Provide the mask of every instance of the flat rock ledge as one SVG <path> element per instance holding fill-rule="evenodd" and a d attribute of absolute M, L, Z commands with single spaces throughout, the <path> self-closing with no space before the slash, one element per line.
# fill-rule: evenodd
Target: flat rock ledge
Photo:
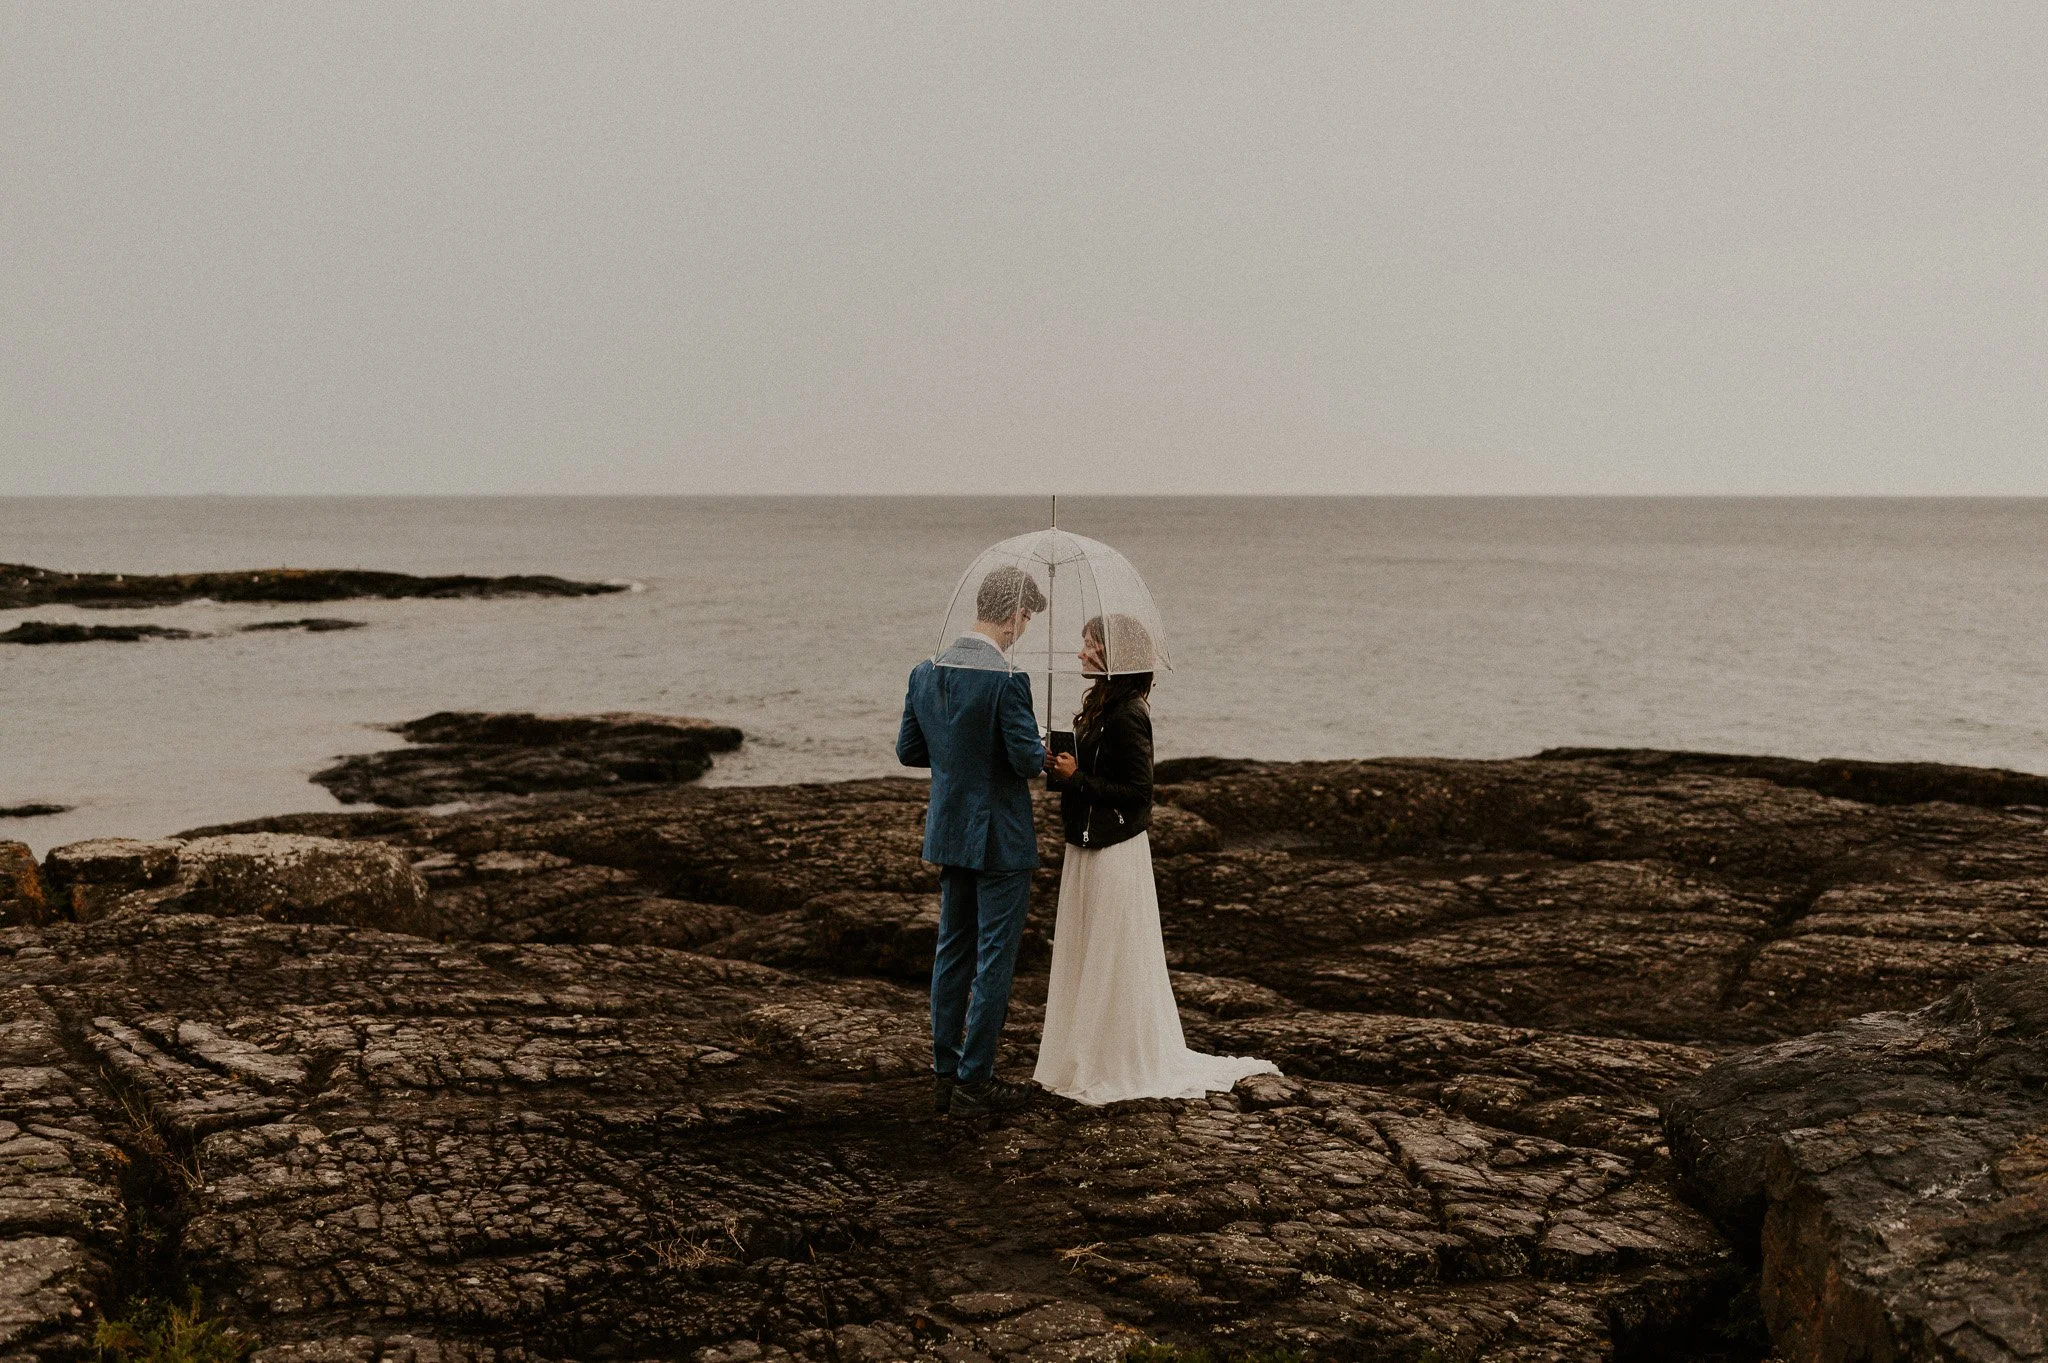
<path fill-rule="evenodd" d="M 1807 1113 L 1787 1080 L 1784 1171 L 1765 1148 L 1763 1194 L 1728 1193 L 1670 1112 L 1753 1046 L 1854 1030 L 1874 1008 L 1905 1017 L 1890 1064 L 1918 1053 L 2001 1122 L 2028 1119 L 2026 987 L 1993 972 L 2048 969 L 2048 819 L 2021 788 L 1956 771 L 1857 775 L 1865 799 L 1836 794 L 1809 765 L 1682 754 L 1596 753 L 1502 762 L 1192 763 L 1168 766 L 1152 841 L 1182 1026 L 1201 1050 L 1271 1057 L 1284 1071 L 1205 1098 L 1083 1108 L 1049 1098 L 994 1124 L 933 1117 L 924 1000 L 936 877 L 917 855 L 927 786 L 914 780 L 584 793 L 439 815 L 412 808 L 291 816 L 163 840 L 0 857 L 10 927 L 0 928 L 0 1123 L 0 1259 L 0 1356 L 67 1359 L 128 1285 L 196 1284 L 267 1362 L 327 1360 L 1117 1360 L 1137 1340 L 1344 1360 L 1740 1363 L 1863 1356 L 1830 1348 L 1875 1337 L 1848 1317 L 1817 1342 L 1775 1304 L 1836 1259 L 1856 1272 L 1860 1207 L 1883 1205 L 1907 1220 L 1972 1206 L 1939 1255 L 1890 1244 L 1885 1291 L 1949 1302 L 2010 1351 L 1880 1357 L 2031 1357 L 1992 1269 L 2037 1287 L 2029 1144 L 1971 1132 L 1955 1168 L 1992 1167 L 1912 1200 L 1832 1180 L 1897 1157 L 1877 1149 L 1830 1166 L 1801 1133 L 1884 1109 Z M 1055 809 L 1040 802 L 1041 869 L 1001 1066 L 1020 1075 L 1033 1063 L 1057 874 Z M 388 905 L 295 890 L 294 849 L 381 856 Z M 1897 1118 L 1948 1122 L 1930 1079 Z M 1930 1171 L 1950 1137 L 1931 1127 L 1881 1137 L 1922 1139 Z M 1787 1203 L 1784 1253 L 1760 1241 Z"/>
<path fill-rule="evenodd" d="M 1683 1189 L 1762 1258 L 1762 1304 L 1771 1332 L 1788 1360 L 2033 1360 L 2048 1356 L 2048 967 L 2024 964 L 1996 972 L 1915 1013 L 1878 1013 L 1722 1062 L 1668 1097 L 1665 1114 Z"/>
<path fill-rule="evenodd" d="M 422 577 L 399 573 L 358 570 L 281 568 L 160 575 L 60 572 L 21 564 L 0 564 L 0 611 L 53 604 L 100 608 L 131 608 L 174 604 L 203 598 L 225 602 L 319 602 L 361 598 L 425 598 L 600 595 L 628 590 L 627 584 L 579 582 L 548 575 L 489 577 L 460 575 Z"/>
<path fill-rule="evenodd" d="M 392 807 L 416 807 L 544 792 L 583 791 L 680 784 L 696 780 L 711 768 L 714 754 L 738 749 L 744 737 L 739 729 L 702 719 L 635 712 L 613 712 L 590 715 L 545 715 L 526 713 L 442 712 L 392 727 L 415 746 L 347 757 L 312 777 L 345 803 L 369 803 Z"/>

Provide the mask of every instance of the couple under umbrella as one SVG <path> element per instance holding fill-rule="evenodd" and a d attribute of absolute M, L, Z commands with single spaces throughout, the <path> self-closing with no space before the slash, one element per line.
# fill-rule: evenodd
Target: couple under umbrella
<path fill-rule="evenodd" d="M 1060 795 L 1065 844 L 1044 1028 L 1033 1078 L 1035 1085 L 1087 1105 L 1147 1097 L 1194 1097 L 1277 1068 L 1262 1059 L 1201 1055 L 1186 1046 L 1165 957 L 1148 835 L 1152 798 L 1152 726 L 1147 702 L 1156 669 L 1167 665 L 1157 610 L 1136 571 L 1110 547 L 1054 528 L 1013 538 L 984 551 L 960 582 L 936 654 L 911 673 L 896 748 L 900 762 L 933 771 L 922 856 L 940 867 L 941 916 L 931 987 L 936 1107 L 959 1117 L 1014 1110 L 1029 1101 L 1038 1088 L 997 1077 L 994 1065 L 1038 856 L 1029 782 L 1041 774 Z M 1064 670 L 1090 682 L 1069 733 L 1055 728 L 1052 678 Z M 1041 734 L 1031 693 L 1034 674 L 1046 679 L 1047 727 Z"/>

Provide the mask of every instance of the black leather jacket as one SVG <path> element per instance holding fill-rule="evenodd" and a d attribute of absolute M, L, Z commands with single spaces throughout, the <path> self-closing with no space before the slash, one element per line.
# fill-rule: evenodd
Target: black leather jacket
<path fill-rule="evenodd" d="M 1058 784 L 1066 843 L 1095 850 L 1127 840 L 1149 828 L 1153 786 L 1153 737 L 1148 707 L 1142 699 L 1133 698 L 1120 704 L 1103 716 L 1094 733 L 1078 742 L 1078 771 L 1071 780 Z"/>

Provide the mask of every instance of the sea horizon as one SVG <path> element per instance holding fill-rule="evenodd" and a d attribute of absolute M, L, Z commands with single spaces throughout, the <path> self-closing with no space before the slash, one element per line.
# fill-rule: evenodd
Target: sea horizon
<path fill-rule="evenodd" d="M 1060 498 L 1060 525 L 1123 549 L 1159 598 L 1174 664 L 1154 695 L 1161 757 L 1211 755 L 1281 760 L 1389 756 L 1508 757 L 1558 746 L 1643 747 L 1979 765 L 2048 773 L 2048 723 L 2039 710 L 2048 646 L 2029 625 L 2048 589 L 2048 497 L 1190 495 Z M 1046 523 L 1051 501 L 1037 496 L 477 494 L 91 496 L 0 500 L 0 560 L 75 572 L 168 573 L 286 565 L 421 573 L 538 574 L 639 584 L 641 591 L 581 600 L 337 601 L 317 609 L 367 627 L 323 635 L 236 634 L 243 625 L 314 613 L 305 607 L 194 602 L 139 611 L 52 607 L 0 612 L 0 632 L 26 620 L 158 624 L 214 638 L 0 648 L 0 808 L 38 801 L 75 806 L 65 815 L 0 821 L 0 834 L 40 847 L 100 834 L 160 835 L 203 824 L 337 806 L 308 776 L 342 755 L 393 745 L 387 726 L 442 709 L 655 710 L 739 724 L 749 740 L 705 779 L 725 785 L 900 775 L 890 747 L 906 669 L 936 649 L 940 614 L 966 564 L 985 544 Z M 1064 677 L 1052 699 L 1062 714 L 1080 698 Z"/>

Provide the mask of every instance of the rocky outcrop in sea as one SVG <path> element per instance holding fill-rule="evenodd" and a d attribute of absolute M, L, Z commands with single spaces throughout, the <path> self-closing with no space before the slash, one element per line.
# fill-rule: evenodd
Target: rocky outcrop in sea
<path fill-rule="evenodd" d="M 203 598 L 223 602 L 318 602 L 362 598 L 380 599 L 524 596 L 589 596 L 628 590 L 627 584 L 579 582 L 548 575 L 488 577 L 460 575 L 422 577 L 399 573 L 363 570 L 279 568 L 158 575 L 103 573 L 68 573 L 17 564 L 0 564 L 0 611 L 55 604 L 94 608 L 135 608 L 176 604 Z"/>
<path fill-rule="evenodd" d="M 935 929 L 934 871 L 918 859 L 921 782 L 550 793 L 445 815 L 408 807 L 284 817 L 172 839 L 0 853 L 0 1158 L 0 1342 L 17 1357 L 78 1357 L 94 1317 L 135 1292 L 193 1285 L 266 1359 L 1110 1360 L 1144 1341 L 1350 1360 L 2030 1359 L 2041 1355 L 2041 1000 L 2048 989 L 2048 803 L 2038 777 L 1959 770 L 1581 750 L 1507 762 L 1165 763 L 1153 836 L 1170 960 L 1191 1044 L 1275 1059 L 1285 1072 L 1206 1099 L 1082 1108 L 1052 1099 L 991 1125 L 933 1116 L 921 982 Z M 1032 1059 L 1057 873 L 1056 819 L 1041 805 L 1042 869 L 1002 1065 L 1022 1074 Z"/>
<path fill-rule="evenodd" d="M 348 619 L 316 617 L 312 618 L 266 621 L 241 626 L 241 633 L 299 631 L 311 633 L 341 632 L 365 627 L 365 622 Z"/>
<path fill-rule="evenodd" d="M 135 642 L 151 640 L 181 640 L 205 637 L 201 634 L 179 628 L 143 624 L 125 625 L 83 625 L 65 622 L 25 621 L 0 633 L 0 643 L 23 645 L 43 645 L 100 642 Z"/>
<path fill-rule="evenodd" d="M 344 802 L 413 807 L 560 791 L 618 791 L 691 782 L 711 769 L 714 754 L 736 750 L 744 739 L 739 729 L 705 720 L 648 713 L 616 712 L 582 716 L 479 712 L 442 712 L 391 727 L 413 746 L 345 757 L 311 778 Z"/>
<path fill-rule="evenodd" d="M 68 622 L 25 621 L 0 634 L 0 643 L 36 645 L 102 642 L 134 642 L 158 639 L 181 640 L 213 637 L 205 633 L 170 627 L 143 624 L 121 625 L 84 625 Z M 363 627 L 364 622 L 329 618 L 310 618 L 293 620 L 266 621 L 240 626 L 238 633 L 297 631 L 316 633 L 344 631 Z"/>

